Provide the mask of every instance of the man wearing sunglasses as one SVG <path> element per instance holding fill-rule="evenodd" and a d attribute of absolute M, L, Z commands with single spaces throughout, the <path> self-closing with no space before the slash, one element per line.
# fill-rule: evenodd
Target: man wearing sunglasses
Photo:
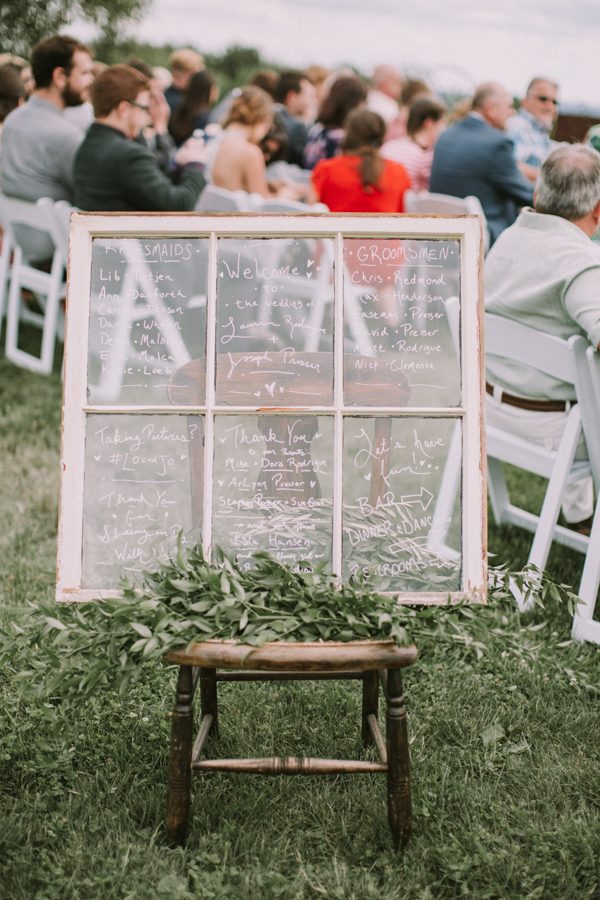
<path fill-rule="evenodd" d="M 551 140 L 550 135 L 558 114 L 558 85 L 546 77 L 536 77 L 530 83 L 518 113 L 508 123 L 507 130 L 514 143 L 515 158 L 521 171 L 531 182 L 535 183 L 541 166 L 553 148 L 557 146 L 557 142 Z"/>
<path fill-rule="evenodd" d="M 95 81 L 91 91 L 95 118 L 76 154 L 74 168 L 75 204 L 85 211 L 188 211 L 193 209 L 205 182 L 202 172 L 206 151 L 201 141 L 191 139 L 180 147 L 175 157 L 176 168 L 173 180 L 161 170 L 152 152 L 135 140 L 142 129 L 149 124 L 151 115 L 150 81 L 139 71 L 127 65 L 115 65 L 106 69 Z"/>

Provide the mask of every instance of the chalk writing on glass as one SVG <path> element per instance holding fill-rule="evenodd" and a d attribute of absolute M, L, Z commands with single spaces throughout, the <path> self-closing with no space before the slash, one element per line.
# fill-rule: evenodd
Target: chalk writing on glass
<path fill-rule="evenodd" d="M 170 380 L 177 370 L 192 359 L 205 354 L 208 239 L 105 239 L 95 238 L 92 246 L 91 299 L 89 329 L 88 394 L 90 403 L 99 404 L 147 405 L 168 403 L 167 391 Z M 190 402 L 204 403 L 203 391 L 190 390 Z"/>
<path fill-rule="evenodd" d="M 201 533 L 203 417 L 163 415 L 113 415 L 91 415 L 87 420 L 83 522 L 83 555 L 82 588 L 114 588 L 122 575 L 133 576 L 173 552 L 179 532 L 183 530 L 186 542 L 198 540 Z"/>
<path fill-rule="evenodd" d="M 446 534 L 456 547 L 460 547 L 460 516 L 457 510 L 442 522 L 437 512 L 437 501 L 446 479 L 460 478 L 460 420 L 449 418 L 348 417 L 344 424 L 343 511 L 343 574 L 345 578 L 360 573 L 370 576 L 375 589 L 395 591 L 439 591 L 460 589 L 460 555 L 446 544 Z"/>
<path fill-rule="evenodd" d="M 346 339 L 344 396 L 348 405 L 423 406 L 452 406 L 460 403 L 460 370 L 458 354 L 458 298 L 460 294 L 460 248 L 457 240 L 350 239 L 344 241 L 344 318 Z M 365 385 L 364 371 L 372 373 L 369 385 Z"/>
<path fill-rule="evenodd" d="M 261 415 L 257 416 L 220 416 L 215 419 L 215 440 L 213 494 L 213 542 L 235 553 L 242 566 L 249 566 L 252 553 L 258 550 L 267 550 L 280 561 L 296 567 L 304 560 L 312 564 L 331 561 L 332 502 L 331 465 L 333 438 L 332 418 L 326 416 L 306 415 Z"/>
<path fill-rule="evenodd" d="M 287 406 L 326 405 L 333 401 L 333 244 L 331 240 L 279 238 L 274 239 L 246 240 L 221 239 L 218 244 L 216 335 L 216 401 L 220 404 L 244 406 Z"/>

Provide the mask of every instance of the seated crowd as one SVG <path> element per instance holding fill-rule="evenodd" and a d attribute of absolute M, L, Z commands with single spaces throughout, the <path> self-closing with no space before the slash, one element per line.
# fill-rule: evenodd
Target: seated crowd
<path fill-rule="evenodd" d="M 533 78 L 516 116 L 509 93 L 493 81 L 477 88 L 468 107 L 446 128 L 454 115 L 424 81 L 405 79 L 393 65 L 376 65 L 369 82 L 348 68 L 333 72 L 317 65 L 305 71 L 258 71 L 250 81 L 220 98 L 217 81 L 197 51 L 183 48 L 170 54 L 170 69 L 153 69 L 138 58 L 108 67 L 93 60 L 90 50 L 80 42 L 61 34 L 40 41 L 32 50 L 30 61 L 5 54 L 0 57 L 0 188 L 5 195 L 33 201 L 43 197 L 66 201 L 86 211 L 178 211 L 196 209 L 205 184 L 267 198 L 320 202 L 333 211 L 402 212 L 407 189 L 480 198 L 492 242 L 516 219 L 518 209 L 533 202 L 533 186 L 541 164 L 553 147 L 550 135 L 557 113 L 557 85 L 548 78 Z"/>
<path fill-rule="evenodd" d="M 598 127 L 590 132 L 589 146 L 556 144 L 550 137 L 558 114 L 558 85 L 547 77 L 533 77 L 516 114 L 511 95 L 501 84 L 491 81 L 478 86 L 470 100 L 449 111 L 424 81 L 407 80 L 391 65 L 376 66 L 369 84 L 350 70 L 262 71 L 220 99 L 216 80 L 197 52 L 183 48 L 171 54 L 171 70 L 153 69 L 137 58 L 107 67 L 94 61 L 86 45 L 63 35 L 39 41 L 29 59 L 0 55 L 0 189 L 4 195 L 30 201 L 46 198 L 64 200 L 85 211 L 190 211 L 196 209 L 206 184 L 231 192 L 245 192 L 261 201 L 271 197 L 322 204 L 332 212 L 402 213 L 408 190 L 479 198 L 492 245 L 486 261 L 486 306 L 493 311 L 563 337 L 583 332 L 595 347 L 600 344 L 600 314 L 595 300 L 600 272 L 600 248 L 593 240 L 600 222 L 600 161 Z M 492 356 L 488 366 L 488 417 L 503 427 L 553 447 L 560 438 L 573 397 L 568 385 L 549 383 L 529 368 L 517 373 Z M 574 484 L 565 500 L 564 519 L 575 524 L 589 517 L 592 505 L 590 481 Z"/>

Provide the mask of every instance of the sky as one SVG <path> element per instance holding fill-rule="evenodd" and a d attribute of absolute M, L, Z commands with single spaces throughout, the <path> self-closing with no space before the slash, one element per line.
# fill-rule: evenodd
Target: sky
<path fill-rule="evenodd" d="M 562 101 L 600 107 L 600 0 L 418 0 L 223 0 L 154 0 L 146 17 L 135 29 L 136 38 L 154 43 L 190 44 L 207 52 L 220 52 L 233 43 L 256 47 L 264 57 L 293 68 L 315 63 L 332 67 L 349 62 L 367 73 L 379 62 L 391 63 L 412 75 L 425 76 L 434 89 L 470 92 L 475 84 L 487 80 L 499 80 L 514 94 L 521 97 L 531 77 L 542 74 L 560 83 Z"/>

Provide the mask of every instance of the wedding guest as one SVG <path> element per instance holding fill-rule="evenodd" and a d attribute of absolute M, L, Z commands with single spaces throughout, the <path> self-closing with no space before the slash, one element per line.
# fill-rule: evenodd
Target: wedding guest
<path fill-rule="evenodd" d="M 136 138 L 150 121 L 151 102 L 150 81 L 142 73 L 127 65 L 117 65 L 107 68 L 96 80 L 92 88 L 92 100 L 96 119 L 87 133 L 77 153 L 74 166 L 75 202 L 81 209 L 91 211 L 192 211 L 205 182 L 203 175 L 204 144 L 198 141 L 190 141 L 179 149 L 175 159 L 178 168 L 174 173 L 176 183 L 163 172 L 149 148 L 138 143 Z"/>
<path fill-rule="evenodd" d="M 179 104 L 171 116 L 169 123 L 169 131 L 178 147 L 193 135 L 194 130 L 203 130 L 208 123 L 210 110 L 218 98 L 219 90 L 213 74 L 209 70 L 205 69 L 192 76 Z"/>
<path fill-rule="evenodd" d="M 322 201 L 334 212 L 402 212 L 404 208 L 404 193 L 410 186 L 409 176 L 402 165 L 383 158 L 380 152 L 385 136 L 386 126 L 381 116 L 367 109 L 358 109 L 349 114 L 346 124 L 346 132 L 342 146 L 343 155 L 319 162 L 313 171 L 312 179 L 313 191 L 310 202 Z"/>
<path fill-rule="evenodd" d="M 322 159 L 328 159 L 339 154 L 344 134 L 344 123 L 349 113 L 358 106 L 365 103 L 367 95 L 366 88 L 361 80 L 352 76 L 342 76 L 333 81 L 320 107 L 315 124 L 310 128 L 303 158 L 304 169 L 312 169 Z"/>
<path fill-rule="evenodd" d="M 388 141 L 383 145 L 382 154 L 385 158 L 403 164 L 411 180 L 412 189 L 416 191 L 428 191 L 434 148 L 438 138 L 445 127 L 445 116 L 447 111 L 445 105 L 432 96 L 418 96 L 413 101 L 408 113 L 406 137 Z"/>

